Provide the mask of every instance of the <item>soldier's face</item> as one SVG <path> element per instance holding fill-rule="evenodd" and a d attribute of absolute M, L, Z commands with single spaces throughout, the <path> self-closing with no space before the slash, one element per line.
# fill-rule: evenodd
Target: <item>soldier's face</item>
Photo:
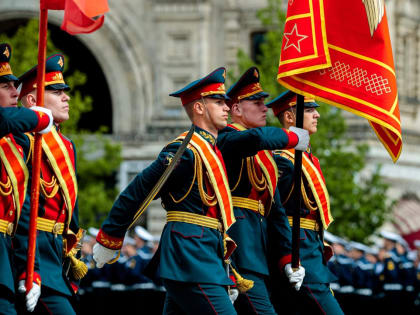
<path fill-rule="evenodd" d="M 213 98 L 207 97 L 203 99 L 207 108 L 205 116 L 209 123 L 213 125 L 217 130 L 220 130 L 227 126 L 229 108 L 226 104 L 224 99 Z"/>
<path fill-rule="evenodd" d="M 241 122 L 245 127 L 250 128 L 262 127 L 266 125 L 266 118 L 268 109 L 264 103 L 264 99 L 260 99 L 256 100 L 242 100 L 238 103 L 233 106 L 238 105 L 234 110 L 236 115 L 240 118 Z"/>
<path fill-rule="evenodd" d="M 53 118 L 55 123 L 61 123 L 69 119 L 69 106 L 68 102 L 71 98 L 62 90 L 45 90 L 45 97 L 44 101 L 45 103 L 45 107 L 51 110 Z"/>
<path fill-rule="evenodd" d="M 305 108 L 304 111 L 304 116 L 303 129 L 305 129 L 308 131 L 309 135 L 313 134 L 317 132 L 317 122 L 320 115 L 316 109 L 317 108 Z"/>
<path fill-rule="evenodd" d="M 3 107 L 16 107 L 18 102 L 17 100 L 18 94 L 13 81 L 9 81 L 9 82 L 0 83 L 0 106 Z"/>

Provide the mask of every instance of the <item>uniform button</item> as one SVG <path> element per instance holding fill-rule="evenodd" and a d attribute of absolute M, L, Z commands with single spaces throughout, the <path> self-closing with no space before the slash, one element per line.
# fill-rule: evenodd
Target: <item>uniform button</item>
<path fill-rule="evenodd" d="M 13 210 L 10 210 L 9 212 L 9 216 L 12 216 L 13 214 Z"/>
<path fill-rule="evenodd" d="M 65 214 L 65 210 L 62 210 L 62 214 Z"/>

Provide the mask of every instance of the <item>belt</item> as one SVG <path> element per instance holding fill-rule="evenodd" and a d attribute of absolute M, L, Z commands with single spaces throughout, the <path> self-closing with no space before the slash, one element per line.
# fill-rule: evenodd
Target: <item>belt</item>
<path fill-rule="evenodd" d="M 178 211 L 167 211 L 167 222 L 181 222 L 193 224 L 214 229 L 219 230 L 217 231 L 223 232 L 223 227 L 221 222 L 216 218 L 208 217 L 203 215 L 186 212 Z"/>
<path fill-rule="evenodd" d="M 63 233 L 64 229 L 64 223 L 60 223 L 49 219 L 38 217 L 37 220 L 37 230 L 48 232 L 50 232 L 56 235 L 60 234 L 61 235 Z"/>
<path fill-rule="evenodd" d="M 315 231 L 319 231 L 320 229 L 319 222 L 318 224 L 317 220 L 305 218 L 300 218 L 300 228 L 307 229 Z M 288 216 L 288 220 L 291 227 L 293 226 L 293 218 L 292 216 Z"/>
<path fill-rule="evenodd" d="M 265 212 L 264 206 L 261 200 L 255 200 L 247 198 L 232 196 L 232 200 L 233 206 L 248 209 L 260 214 L 260 215 L 264 216 Z"/>
<path fill-rule="evenodd" d="M 14 226 L 15 225 L 11 222 L 1 219 L 0 220 L 0 233 L 6 234 L 10 236 L 13 234 Z"/>

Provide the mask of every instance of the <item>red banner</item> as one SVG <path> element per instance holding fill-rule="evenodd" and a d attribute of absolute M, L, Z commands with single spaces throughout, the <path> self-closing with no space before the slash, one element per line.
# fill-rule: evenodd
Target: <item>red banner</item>
<path fill-rule="evenodd" d="M 402 146 L 401 127 L 395 71 L 384 3 L 382 0 L 349 0 L 345 1 L 327 0 L 289 0 L 288 8 L 278 74 L 277 78 L 280 84 L 293 91 L 344 109 L 367 119 L 395 163 L 401 152 Z"/>
<path fill-rule="evenodd" d="M 72 35 L 84 33 L 90 33 L 96 30 L 102 26 L 104 22 L 104 14 L 109 10 L 107 0 L 97 0 L 93 1 L 83 0 L 43 0 L 43 8 L 51 10 L 64 10 L 64 18 L 61 27 L 62 29 Z M 96 20 L 92 18 L 97 17 Z"/>

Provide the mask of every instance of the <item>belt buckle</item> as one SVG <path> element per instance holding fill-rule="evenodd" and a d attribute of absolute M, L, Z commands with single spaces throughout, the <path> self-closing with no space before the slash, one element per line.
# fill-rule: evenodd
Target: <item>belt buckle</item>
<path fill-rule="evenodd" d="M 14 224 L 10 222 L 7 227 L 6 233 L 10 236 L 13 234 L 14 228 Z"/>
<path fill-rule="evenodd" d="M 262 200 L 258 200 L 258 213 L 263 216 L 264 216 L 264 211 L 265 213 L 264 209 L 264 206 L 262 202 L 260 201 Z"/>
<path fill-rule="evenodd" d="M 62 226 L 62 224 L 60 223 L 55 223 L 53 227 L 52 232 L 55 236 L 56 238 L 59 233 Z"/>

